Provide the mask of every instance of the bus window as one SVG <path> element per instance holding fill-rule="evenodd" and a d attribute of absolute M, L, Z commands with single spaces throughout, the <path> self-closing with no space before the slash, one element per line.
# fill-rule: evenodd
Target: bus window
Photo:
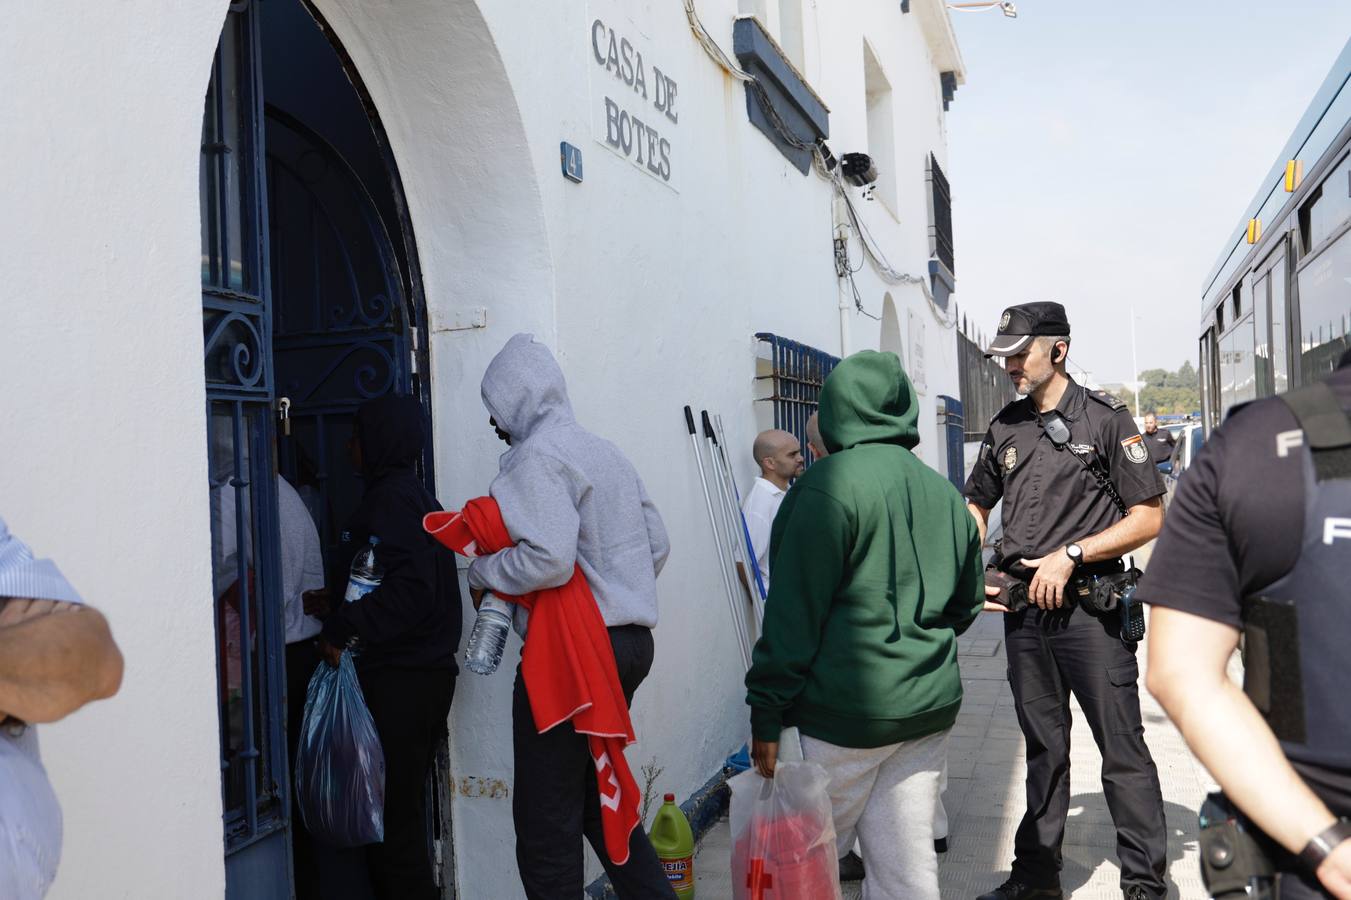
<path fill-rule="evenodd" d="M 1200 386 L 1203 422 L 1206 429 L 1213 428 L 1216 423 L 1216 381 L 1214 351 L 1214 329 L 1208 329 L 1202 336 L 1199 343 L 1199 360 L 1198 381 Z"/>
<path fill-rule="evenodd" d="M 1343 158 L 1326 179 L 1313 193 L 1300 212 L 1300 226 L 1303 251 L 1307 254 L 1318 249 L 1351 215 L 1351 156 Z"/>
<path fill-rule="evenodd" d="M 1221 421 L 1233 406 L 1257 398 L 1256 375 L 1254 359 L 1255 337 L 1252 317 L 1248 316 L 1233 327 L 1221 340 L 1221 357 L 1222 363 L 1220 392 L 1221 402 Z"/>
<path fill-rule="evenodd" d="M 1254 358 L 1256 396 L 1269 396 L 1272 392 L 1272 371 L 1269 302 L 1269 273 L 1264 271 L 1252 283 L 1252 303 L 1255 335 Z"/>
<path fill-rule="evenodd" d="M 1270 303 L 1271 365 L 1274 378 L 1273 389 L 1276 394 L 1284 393 L 1289 387 L 1288 333 L 1287 324 L 1289 320 L 1286 308 L 1287 297 L 1286 284 L 1287 277 L 1285 252 L 1277 255 L 1276 261 L 1269 270 L 1270 284 Z"/>
<path fill-rule="evenodd" d="M 1340 355 L 1351 346 L 1351 231 L 1346 231 L 1316 256 L 1306 261 L 1298 275 L 1300 319 L 1300 344 L 1299 348 L 1302 382 L 1309 383 L 1332 371 Z"/>

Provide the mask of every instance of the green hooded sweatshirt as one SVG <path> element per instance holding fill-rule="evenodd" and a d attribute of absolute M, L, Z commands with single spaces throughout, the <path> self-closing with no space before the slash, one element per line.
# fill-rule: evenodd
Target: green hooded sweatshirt
<path fill-rule="evenodd" d="M 782 727 L 796 724 L 804 734 L 840 746 L 870 749 L 946 730 L 955 722 L 962 696 L 956 640 L 981 611 L 984 597 L 979 533 L 956 487 L 911 453 L 918 443 L 916 394 L 896 355 L 865 350 L 842 361 L 823 384 L 818 421 L 829 456 L 815 463 L 788 491 L 772 527 L 770 553 L 773 578 L 762 630 L 746 680 L 753 736 L 760 741 L 778 741 Z"/>

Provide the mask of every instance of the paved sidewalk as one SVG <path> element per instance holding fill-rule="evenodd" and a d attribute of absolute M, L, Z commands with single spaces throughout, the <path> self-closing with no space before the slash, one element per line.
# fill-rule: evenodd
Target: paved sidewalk
<path fill-rule="evenodd" d="M 944 798 L 951 823 L 950 850 L 940 860 L 940 886 L 944 900 L 969 900 L 1001 883 L 1008 874 L 1014 833 L 1024 808 L 1023 782 L 1025 770 L 1023 744 L 1006 679 L 1000 614 L 987 613 L 961 638 L 959 653 L 966 699 L 952 734 L 949 761 L 949 786 Z M 1062 882 L 1066 895 L 1081 898 L 1120 898 L 1114 829 L 1099 786 L 1100 755 L 1076 702 L 1071 755 L 1072 801 L 1066 836 Z M 1210 779 L 1142 684 L 1142 707 L 1147 739 L 1160 773 L 1169 832 L 1170 898 L 1204 899 L 1198 865 L 1196 815 Z M 696 857 L 697 896 L 702 900 L 731 900 L 729 828 L 725 820 L 705 835 Z M 861 896 L 858 883 L 845 886 L 845 900 Z M 1141 673 L 1146 669 L 1141 648 Z"/>

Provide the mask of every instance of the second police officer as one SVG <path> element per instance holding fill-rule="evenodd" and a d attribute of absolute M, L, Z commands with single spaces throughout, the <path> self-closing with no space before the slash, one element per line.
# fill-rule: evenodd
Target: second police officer
<path fill-rule="evenodd" d="M 1202 872 L 1212 897 L 1338 898 L 1351 899 L 1351 703 L 1347 703 L 1347 648 L 1351 641 L 1347 583 L 1351 576 L 1351 353 L 1347 351 L 1331 375 L 1289 393 L 1237 407 L 1211 435 L 1195 465 L 1179 483 L 1169 520 L 1140 590 L 1154 606 L 1149 686 L 1223 790 L 1202 807 Z M 1242 636 L 1245 675 L 1242 688 L 1230 680 L 1226 670 Z M 1301 358 L 1306 378 L 1317 364 L 1311 352 Z"/>
<path fill-rule="evenodd" d="M 1026 811 L 1015 837 L 1015 855 L 1009 880 L 978 900 L 1050 900 L 1061 897 L 1062 846 L 1071 794 L 1069 755 L 1071 692 L 1080 703 L 1102 756 L 1102 785 L 1116 830 L 1123 896 L 1128 900 L 1165 897 L 1166 830 L 1159 776 L 1145 742 L 1139 701 L 1136 641 L 1124 639 L 1116 594 L 1104 604 L 1095 584 L 1124 586 L 1123 556 L 1153 538 L 1161 528 L 1163 484 L 1125 404 L 1105 392 L 1086 390 L 1065 373 L 1071 329 L 1062 304 L 1040 301 L 1011 307 L 1002 314 L 997 336 L 985 355 L 1000 357 L 1019 397 L 992 420 L 964 494 L 984 536 L 991 509 L 1002 499 L 1003 534 L 996 558 L 999 568 L 1027 585 L 1027 608 L 1007 613 L 1004 621 L 1010 683 L 1026 745 Z"/>

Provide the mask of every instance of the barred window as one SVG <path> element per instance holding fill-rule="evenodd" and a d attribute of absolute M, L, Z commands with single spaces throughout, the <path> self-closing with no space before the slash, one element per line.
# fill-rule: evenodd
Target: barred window
<path fill-rule="evenodd" d="M 955 275 L 951 210 L 951 197 L 949 183 L 935 157 L 930 154 L 927 176 L 929 191 L 929 224 L 930 254 L 941 262 L 947 269 L 949 274 Z"/>
<path fill-rule="evenodd" d="M 826 378 L 839 362 L 839 358 L 816 348 L 768 333 L 758 333 L 757 383 L 768 388 L 757 392 L 757 402 L 772 403 L 774 427 L 792 433 L 799 441 L 808 465 L 812 462 L 807 440 L 806 421 L 818 408 L 821 388 Z"/>

